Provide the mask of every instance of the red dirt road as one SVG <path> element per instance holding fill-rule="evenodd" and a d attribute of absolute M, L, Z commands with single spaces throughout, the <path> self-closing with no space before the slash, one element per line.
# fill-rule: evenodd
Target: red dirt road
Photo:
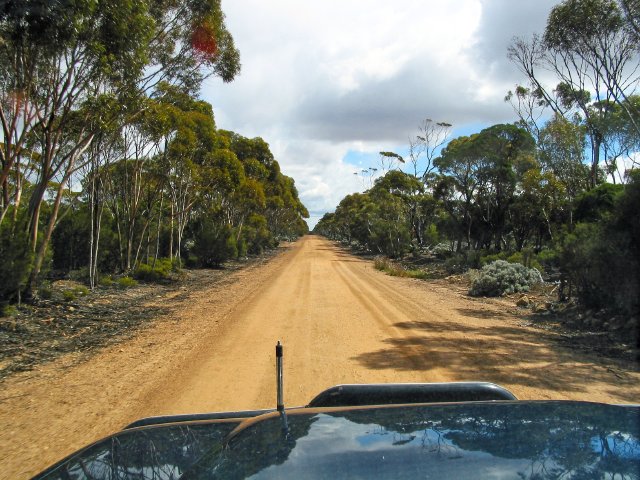
<path fill-rule="evenodd" d="M 135 338 L 105 349 L 82 363 L 71 355 L 33 371 L 17 375 L 0 384 L 0 474 L 3 478 L 26 478 L 87 443 L 119 429 L 139 417 L 163 414 L 275 407 L 274 344 L 281 339 L 285 348 L 285 403 L 290 406 L 304 404 L 323 389 L 341 383 L 395 382 L 492 381 L 507 387 L 520 399 L 576 399 L 620 403 L 640 401 L 640 372 L 557 346 L 548 337 L 553 334 L 522 326 L 522 320 L 506 312 L 504 302 L 469 298 L 443 283 L 390 277 L 374 269 L 371 262 L 354 257 L 320 237 L 306 236 L 264 266 L 251 267 L 232 274 L 229 283 L 191 294 L 187 301 L 158 300 L 171 306 L 173 312 L 139 333 Z"/>

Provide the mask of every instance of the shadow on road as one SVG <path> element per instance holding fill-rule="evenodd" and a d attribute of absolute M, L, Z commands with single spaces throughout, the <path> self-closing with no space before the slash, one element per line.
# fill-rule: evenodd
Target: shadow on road
<path fill-rule="evenodd" d="M 352 358 L 369 370 L 391 369 L 399 371 L 419 371 L 428 372 L 437 369 L 447 369 L 454 381 L 488 381 L 506 385 L 518 385 L 555 391 L 570 391 L 584 394 L 584 399 L 588 400 L 589 386 L 594 382 L 612 383 L 612 371 L 616 376 L 614 395 L 618 396 L 629 402 L 637 402 L 637 394 L 631 391 L 626 394 L 625 387 L 635 390 L 636 384 L 634 378 L 623 371 L 616 372 L 604 366 L 596 367 L 584 356 L 563 348 L 554 346 L 552 334 L 543 331 L 532 333 L 522 328 L 510 326 L 494 326 L 488 327 L 469 325 L 446 321 L 412 321 L 395 323 L 394 327 L 406 331 L 407 335 L 401 338 L 389 338 L 383 341 L 388 347 L 375 351 L 364 353 Z M 496 314 L 468 309 L 458 309 L 465 316 L 479 318 L 496 317 Z"/>

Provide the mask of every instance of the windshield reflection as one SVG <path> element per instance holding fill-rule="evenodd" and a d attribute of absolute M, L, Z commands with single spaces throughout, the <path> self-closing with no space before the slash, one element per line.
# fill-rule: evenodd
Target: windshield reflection
<path fill-rule="evenodd" d="M 640 479 L 640 408 L 573 402 L 504 402 L 374 408 L 317 413 L 301 410 L 289 413 L 287 430 L 278 416 L 266 416 L 227 438 L 238 423 L 210 423 L 162 426 L 124 431 L 79 453 L 42 478 L 53 479 L 131 479 L 150 480 L 224 478 L 442 478 L 551 479 Z"/>
<path fill-rule="evenodd" d="M 639 410 L 634 408 L 589 404 L 543 402 L 534 404 L 486 404 L 378 409 L 308 415 L 289 415 L 289 435 L 284 435 L 279 418 L 269 419 L 244 430 L 230 442 L 228 448 L 206 458 L 182 478 L 427 478 L 457 478 L 572 479 L 595 478 L 636 479 L 640 476 Z"/>
<path fill-rule="evenodd" d="M 197 425 L 167 426 L 135 430 L 126 430 L 103 441 L 76 455 L 45 476 L 39 478 L 50 480 L 77 480 L 86 479 L 123 480 L 127 479 L 146 480 L 170 480 L 177 479 L 206 453 L 210 453 L 213 446 L 219 446 L 226 435 L 237 426 L 237 423 L 213 423 Z"/>

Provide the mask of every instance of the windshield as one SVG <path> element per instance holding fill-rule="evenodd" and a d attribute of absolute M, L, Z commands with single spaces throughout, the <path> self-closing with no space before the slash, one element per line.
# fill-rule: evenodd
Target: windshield
<path fill-rule="evenodd" d="M 286 426 L 278 413 L 242 425 L 223 442 L 223 437 L 238 423 L 188 425 L 124 432 L 93 447 L 67 462 L 43 478 L 150 478 L 159 479 L 182 478 L 412 478 L 433 476 L 439 478 L 610 478 L 618 476 L 630 479 L 640 478 L 640 409 L 580 403 L 541 402 L 537 403 L 475 404 L 461 405 L 343 410 L 309 413 L 299 411 L 288 414 Z"/>

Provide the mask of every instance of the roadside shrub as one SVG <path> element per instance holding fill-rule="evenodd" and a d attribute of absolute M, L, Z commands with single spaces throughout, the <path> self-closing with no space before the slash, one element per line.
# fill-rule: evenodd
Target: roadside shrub
<path fill-rule="evenodd" d="M 518 263 L 523 265 L 528 268 L 533 268 L 541 272 L 543 271 L 543 268 L 536 256 L 531 250 L 521 250 L 523 251 L 513 253 L 506 258 L 509 263 Z"/>
<path fill-rule="evenodd" d="M 482 255 L 482 251 L 478 250 L 469 250 L 464 252 L 454 254 L 445 260 L 444 267 L 448 274 L 458 274 L 463 273 L 470 269 L 476 269 L 481 267 Z"/>
<path fill-rule="evenodd" d="M 497 260 L 483 267 L 476 278 L 473 281 L 469 294 L 473 296 L 500 296 L 506 294 L 517 292 L 525 292 L 529 290 L 530 286 L 541 281 L 540 272 L 534 269 L 529 269 L 518 263 L 510 263 L 504 260 Z"/>
<path fill-rule="evenodd" d="M 573 232 L 565 234 L 561 240 L 562 248 L 559 258 L 560 265 L 575 291 L 577 297 L 583 305 L 591 309 L 604 309 L 632 317 L 640 314 L 640 263 L 637 259 L 636 248 L 631 243 L 628 232 L 618 230 L 607 224 L 580 223 L 576 225 Z"/>
<path fill-rule="evenodd" d="M 168 258 L 163 258 L 155 260 L 155 266 L 152 262 L 151 264 L 141 263 L 132 274 L 135 279 L 150 282 L 160 282 L 169 279 L 171 273 L 174 269 L 173 262 Z"/>
<path fill-rule="evenodd" d="M 133 287 L 138 285 L 138 282 L 132 278 L 128 276 L 124 276 L 126 277 L 121 277 L 117 282 L 118 286 L 122 288 L 128 288 Z"/>
<path fill-rule="evenodd" d="M 76 286 L 73 290 L 74 293 L 78 296 L 85 296 L 89 294 L 89 289 L 86 287 L 82 285 L 80 286 Z"/>
<path fill-rule="evenodd" d="M 15 300 L 19 297 L 19 293 L 27 284 L 30 271 L 32 267 L 33 254 L 29 248 L 29 244 L 27 236 L 20 226 L 16 226 L 12 223 L 4 222 L 0 227 L 0 302 L 7 303 Z"/>
<path fill-rule="evenodd" d="M 447 258 L 453 255 L 453 252 L 450 244 L 446 243 L 439 243 L 434 245 L 430 250 L 433 255 L 437 257 L 442 259 Z"/>
<path fill-rule="evenodd" d="M 558 252 L 554 250 L 547 248 L 543 248 L 536 256 L 536 260 L 546 269 L 548 269 L 555 265 L 556 265 L 558 257 Z"/>
<path fill-rule="evenodd" d="M 529 268 L 534 268 L 543 273 L 544 269 L 543 266 L 536 255 L 530 250 L 523 250 L 519 252 L 510 252 L 506 251 L 482 256 L 479 263 L 478 268 L 482 267 L 498 260 L 504 260 L 510 263 L 516 263 L 521 264 Z"/>
<path fill-rule="evenodd" d="M 89 277 L 89 268 L 87 267 L 83 267 L 78 269 L 72 270 L 68 272 L 68 278 L 71 280 L 79 282 L 84 282 L 88 281 Z"/>
<path fill-rule="evenodd" d="M 99 280 L 98 284 L 105 287 L 109 287 L 113 285 L 115 283 L 114 282 L 113 278 L 109 275 L 98 278 L 100 279 Z"/>
<path fill-rule="evenodd" d="M 90 291 L 84 286 L 77 286 L 70 289 L 63 290 L 62 293 L 63 299 L 66 301 L 73 301 L 80 297 L 87 295 Z"/>
<path fill-rule="evenodd" d="M 194 243 L 193 252 L 198 258 L 200 265 L 204 267 L 220 267 L 223 262 L 227 260 L 238 256 L 238 250 L 234 231 L 230 225 L 223 224 L 221 225 L 207 220 L 202 223 L 201 228 L 196 234 Z"/>
<path fill-rule="evenodd" d="M 64 290 L 62 293 L 62 294 L 64 301 L 68 301 L 67 302 L 76 300 L 76 296 L 73 290 Z"/>
<path fill-rule="evenodd" d="M 376 256 L 374 259 L 374 268 L 380 271 L 385 271 L 389 266 L 391 262 L 390 261 L 387 257 L 380 256 Z"/>
<path fill-rule="evenodd" d="M 424 279 L 428 277 L 428 273 L 418 269 L 408 269 L 401 265 L 392 261 L 386 257 L 378 256 L 374 260 L 374 268 L 384 272 L 389 275 L 394 276 L 411 278 Z"/>
<path fill-rule="evenodd" d="M 3 304 L 5 305 L 0 305 L 0 317 L 3 317 L 7 318 L 16 316 L 18 314 L 18 310 L 15 306 L 7 304 Z"/>
<path fill-rule="evenodd" d="M 51 299 L 53 295 L 52 289 L 48 286 L 40 286 L 37 291 L 37 293 L 38 297 L 42 299 L 47 300 Z"/>
<path fill-rule="evenodd" d="M 444 268 L 448 274 L 457 274 L 462 273 L 467 270 L 466 265 L 466 260 L 464 255 L 457 253 L 446 259 L 444 263 Z"/>

